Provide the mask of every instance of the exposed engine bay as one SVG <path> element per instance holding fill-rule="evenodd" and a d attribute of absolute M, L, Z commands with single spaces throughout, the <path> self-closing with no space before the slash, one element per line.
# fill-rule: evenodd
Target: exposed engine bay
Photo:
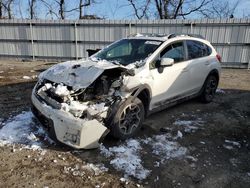
<path fill-rule="evenodd" d="M 78 118 L 97 119 L 100 121 L 107 116 L 108 107 L 110 107 L 114 101 L 122 99 L 118 93 L 121 86 L 121 77 L 123 73 L 120 69 L 110 69 L 104 71 L 93 83 L 86 88 L 78 89 L 74 90 L 71 86 L 67 86 L 62 83 L 54 83 L 48 80 L 43 80 L 43 82 L 38 84 L 36 88 L 37 95 L 43 99 L 47 104 L 57 109 L 61 109 L 67 112 L 69 112 L 73 115 Z"/>
<path fill-rule="evenodd" d="M 98 147 L 100 139 L 106 135 L 109 131 L 107 124 L 107 120 L 113 109 L 112 108 L 115 103 L 121 101 L 125 98 L 122 94 L 124 78 L 133 75 L 133 71 L 124 68 L 107 62 L 102 62 L 99 69 L 98 64 L 92 65 L 92 62 L 87 62 L 84 64 L 80 64 L 69 62 L 66 63 L 60 64 L 47 70 L 41 74 L 38 82 L 33 91 L 32 97 L 32 101 L 36 111 L 41 113 L 41 115 L 54 125 L 49 126 L 56 130 L 54 130 L 56 137 L 59 141 L 76 148 L 83 148 L 88 149 Z M 106 69 L 102 67 L 108 65 Z M 90 78 L 87 77 L 89 74 Z"/>

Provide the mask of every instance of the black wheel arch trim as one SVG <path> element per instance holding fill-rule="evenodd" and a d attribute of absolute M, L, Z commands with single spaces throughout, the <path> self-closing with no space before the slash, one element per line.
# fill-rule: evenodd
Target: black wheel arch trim
<path fill-rule="evenodd" d="M 147 84 L 142 84 L 140 85 L 135 87 L 129 90 L 126 91 L 131 93 L 131 94 L 128 98 L 117 100 L 113 103 L 108 114 L 109 114 L 107 118 L 103 121 L 105 121 L 105 125 L 108 127 L 113 126 L 110 124 L 112 121 L 112 120 L 120 106 L 124 103 L 128 101 L 132 102 L 132 101 L 140 95 L 143 91 L 147 91 L 148 96 L 147 99 L 147 103 L 146 107 L 144 103 L 143 102 L 145 111 L 145 116 L 147 116 L 149 109 L 149 105 L 151 100 L 152 92 L 150 86 Z"/>
<path fill-rule="evenodd" d="M 206 79 L 208 78 L 208 76 L 212 75 L 216 75 L 216 76 L 218 80 L 218 83 L 220 78 L 219 77 L 219 71 L 216 69 L 214 69 L 210 71 Z"/>
<path fill-rule="evenodd" d="M 207 78 L 211 75 L 215 75 L 216 76 L 218 80 L 217 80 L 219 84 L 219 78 L 220 80 L 219 75 L 219 71 L 216 69 L 212 69 L 214 70 L 211 70 L 204 81 L 203 85 L 201 89 L 198 94 L 199 95 L 201 95 L 204 89 Z"/>
<path fill-rule="evenodd" d="M 143 84 L 141 85 L 136 87 L 132 89 L 132 93 L 130 99 L 131 101 L 135 99 L 137 97 L 141 100 L 142 100 L 143 105 L 144 105 L 145 112 L 145 116 L 147 116 L 149 110 L 149 106 L 151 101 L 152 95 L 152 91 L 149 85 L 147 84 Z M 145 91 L 146 93 L 146 97 L 143 99 L 140 98 L 140 95 Z"/>

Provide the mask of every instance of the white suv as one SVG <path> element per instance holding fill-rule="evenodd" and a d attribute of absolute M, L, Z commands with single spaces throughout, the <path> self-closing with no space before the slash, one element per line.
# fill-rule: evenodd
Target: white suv
<path fill-rule="evenodd" d="M 97 147 L 100 142 L 109 131 L 115 138 L 124 139 L 131 137 L 139 130 L 145 117 L 154 112 L 159 111 L 177 103 L 198 96 L 205 102 L 211 102 L 214 97 L 218 83 L 221 68 L 220 65 L 221 58 L 209 42 L 197 36 L 191 35 L 179 35 L 173 34 L 165 36 L 161 35 L 137 34 L 137 35 L 126 38 L 113 43 L 107 47 L 93 55 L 89 58 L 76 61 L 71 61 L 55 65 L 44 72 L 40 74 L 38 82 L 32 91 L 33 112 L 40 119 L 42 123 L 55 138 L 61 142 L 75 148 L 83 148 L 87 149 Z"/>

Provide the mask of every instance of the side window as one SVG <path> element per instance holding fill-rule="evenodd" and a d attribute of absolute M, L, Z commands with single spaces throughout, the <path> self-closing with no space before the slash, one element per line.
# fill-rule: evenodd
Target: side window
<path fill-rule="evenodd" d="M 212 49 L 208 46 L 204 44 L 206 47 L 207 51 L 206 55 L 208 56 L 211 55 L 212 51 Z"/>
<path fill-rule="evenodd" d="M 174 59 L 175 64 L 176 63 L 179 62 L 184 61 L 184 49 L 183 42 L 179 42 L 171 44 L 164 49 L 160 54 L 160 58 L 170 58 Z"/>
<path fill-rule="evenodd" d="M 202 57 L 207 56 L 211 54 L 211 50 L 210 47 L 209 47 L 201 42 L 197 41 L 187 40 L 188 57 L 188 59 L 193 59 Z"/>

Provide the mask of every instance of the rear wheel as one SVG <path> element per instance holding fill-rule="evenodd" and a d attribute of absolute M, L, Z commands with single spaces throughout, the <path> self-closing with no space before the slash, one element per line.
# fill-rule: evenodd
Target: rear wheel
<path fill-rule="evenodd" d="M 215 95 L 218 84 L 218 80 L 216 76 L 212 75 L 209 75 L 206 80 L 203 87 L 203 91 L 201 95 L 201 98 L 202 102 L 208 103 L 212 101 Z"/>
<path fill-rule="evenodd" d="M 131 137 L 135 135 L 141 127 L 142 123 L 144 119 L 145 112 L 143 103 L 142 102 L 139 98 L 135 98 L 134 100 L 128 100 L 121 104 L 121 105 L 118 109 L 114 117 L 111 129 L 111 134 L 116 138 L 122 139 L 123 140 Z"/>

